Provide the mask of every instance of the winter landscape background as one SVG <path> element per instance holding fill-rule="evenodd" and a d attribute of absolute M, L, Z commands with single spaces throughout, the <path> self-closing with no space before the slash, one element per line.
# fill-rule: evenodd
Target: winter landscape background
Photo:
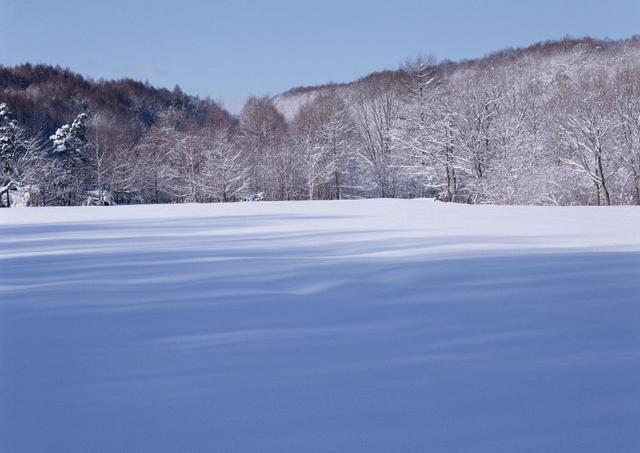
<path fill-rule="evenodd" d="M 437 453 L 637 453 L 640 449 L 640 37 L 638 0 L 538 0 L 529 3 L 506 0 L 366 0 L 100 1 L 0 0 L 0 453 L 84 452 Z"/>
<path fill-rule="evenodd" d="M 541 43 L 522 49 L 507 49 L 479 59 L 457 62 L 418 58 L 405 62 L 399 70 L 374 73 L 354 82 L 293 89 L 279 95 L 249 98 L 237 117 L 212 101 L 187 95 L 178 87 L 171 91 L 133 80 L 93 81 L 60 67 L 27 64 L 0 68 L 0 154 L 2 161 L 0 195 L 3 205 L 67 205 L 318 199 L 435 197 L 441 200 L 475 204 L 595 205 L 640 204 L 640 40 L 636 37 L 624 40 L 567 39 Z"/>

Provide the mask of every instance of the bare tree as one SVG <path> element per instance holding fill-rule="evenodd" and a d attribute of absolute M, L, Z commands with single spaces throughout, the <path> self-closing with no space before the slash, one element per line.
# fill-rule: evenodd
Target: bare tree
<path fill-rule="evenodd" d="M 613 157 L 611 142 L 617 123 L 607 90 L 607 81 L 604 73 L 594 76 L 585 76 L 581 85 L 572 85 L 567 95 L 567 111 L 564 115 L 560 125 L 563 143 L 566 153 L 562 160 L 571 169 L 584 175 L 590 179 L 595 190 L 597 204 L 611 205 L 611 197 L 609 185 L 609 179 L 617 170 Z"/>
<path fill-rule="evenodd" d="M 460 139 L 459 168 L 472 178 L 469 184 L 471 188 L 470 201 L 476 203 L 486 201 L 486 197 L 488 173 L 495 151 L 492 146 L 493 136 L 493 128 L 498 112 L 498 103 L 502 95 L 500 87 L 494 84 L 492 74 L 488 74 L 483 78 L 479 77 L 468 81 L 465 85 L 457 88 L 461 90 L 460 99 L 461 104 L 460 119 Z"/>
<path fill-rule="evenodd" d="M 640 66 L 635 65 L 621 69 L 615 76 L 615 112 L 619 128 L 620 147 L 622 151 L 621 164 L 627 173 L 633 200 L 636 204 L 640 206 Z"/>
<path fill-rule="evenodd" d="M 244 152 L 248 168 L 249 190 L 255 193 L 267 191 L 270 198 L 289 199 L 293 193 L 289 183 L 291 163 L 289 157 L 282 148 L 286 140 L 287 126 L 283 117 L 275 108 L 269 98 L 250 98 L 245 105 L 240 115 L 239 127 L 240 131 L 240 144 Z"/>
<path fill-rule="evenodd" d="M 320 124 L 316 132 L 316 138 L 323 154 L 327 156 L 330 162 L 326 169 L 329 173 L 333 173 L 331 177 L 334 189 L 333 194 L 333 198 L 340 199 L 345 181 L 346 166 L 349 159 L 348 150 L 354 129 L 343 101 L 339 98 L 334 91 L 328 95 L 321 96 L 319 102 L 322 109 L 321 120 Z"/>
<path fill-rule="evenodd" d="M 133 152 L 136 157 L 136 161 L 140 167 L 138 174 L 140 190 L 144 199 L 148 202 L 158 203 L 165 202 L 170 200 L 170 151 L 179 139 L 177 132 L 168 119 L 164 118 L 157 125 L 151 128 L 138 144 L 134 148 Z"/>
<path fill-rule="evenodd" d="M 398 156 L 395 151 L 392 135 L 400 110 L 399 98 L 393 87 L 386 86 L 381 89 L 377 87 L 369 87 L 355 94 L 351 106 L 356 129 L 360 142 L 358 153 L 364 164 L 370 178 L 377 190 L 377 194 L 383 198 L 395 196 L 399 182 L 399 167 Z"/>
<path fill-rule="evenodd" d="M 248 173 L 244 154 L 238 146 L 236 139 L 231 130 L 225 129 L 218 131 L 210 131 L 205 136 L 206 141 L 205 164 L 203 183 L 204 188 L 208 195 L 217 201 L 225 202 L 237 200 L 248 188 Z"/>

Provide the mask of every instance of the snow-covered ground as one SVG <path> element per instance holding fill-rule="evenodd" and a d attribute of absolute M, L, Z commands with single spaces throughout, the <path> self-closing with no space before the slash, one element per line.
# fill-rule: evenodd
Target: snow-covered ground
<path fill-rule="evenodd" d="M 365 201 L 12 209 L 0 210 L 0 451 L 5 452 L 503 452 L 640 452 L 640 209 L 632 207 L 598 208 L 504 207 L 451 205 L 422 200 L 373 200 Z"/>

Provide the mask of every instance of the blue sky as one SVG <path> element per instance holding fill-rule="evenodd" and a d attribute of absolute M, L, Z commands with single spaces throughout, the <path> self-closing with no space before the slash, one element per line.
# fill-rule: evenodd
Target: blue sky
<path fill-rule="evenodd" d="M 96 78 L 133 77 L 171 88 L 177 83 L 187 92 L 220 100 L 232 111 L 237 111 L 249 94 L 276 94 L 294 86 L 349 81 L 376 70 L 396 68 L 403 59 L 423 53 L 454 60 L 479 56 L 506 47 L 524 46 L 542 40 L 561 38 L 566 35 L 620 38 L 640 33 L 640 1 L 546 0 L 523 2 L 500 0 L 475 1 L 467 0 L 428 1 L 411 0 L 365 1 L 332 0 L 316 1 L 275 0 L 265 1 L 235 0 L 202 1 L 79 0 L 0 0 L 0 63 L 11 65 L 27 61 L 57 64 Z"/>

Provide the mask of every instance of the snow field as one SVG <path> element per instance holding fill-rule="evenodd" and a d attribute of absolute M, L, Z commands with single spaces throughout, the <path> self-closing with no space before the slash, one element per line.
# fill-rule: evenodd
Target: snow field
<path fill-rule="evenodd" d="M 470 206 L 436 203 L 428 200 L 364 200 L 332 202 L 271 202 L 231 204 L 11 209 L 0 213 L 0 451 L 20 452 L 60 451 L 409 452 L 636 452 L 640 444 L 640 209 L 634 207 L 584 208 Z"/>

